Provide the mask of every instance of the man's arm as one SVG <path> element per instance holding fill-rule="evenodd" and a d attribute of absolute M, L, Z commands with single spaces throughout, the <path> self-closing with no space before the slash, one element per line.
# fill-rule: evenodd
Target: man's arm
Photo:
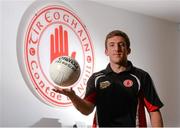
<path fill-rule="evenodd" d="M 72 89 L 73 88 L 69 89 L 54 89 L 52 90 L 58 93 L 66 95 L 68 97 L 69 97 L 73 104 L 76 108 L 76 109 L 82 113 L 82 114 L 87 115 L 88 115 L 92 112 L 94 108 L 94 104 L 92 104 L 92 103 L 85 100 L 86 99 L 81 99 L 80 97 L 76 95 L 74 91 Z"/>
<path fill-rule="evenodd" d="M 163 121 L 162 116 L 160 110 L 156 110 L 158 111 L 149 112 L 150 116 L 151 122 L 152 127 L 163 127 Z"/>

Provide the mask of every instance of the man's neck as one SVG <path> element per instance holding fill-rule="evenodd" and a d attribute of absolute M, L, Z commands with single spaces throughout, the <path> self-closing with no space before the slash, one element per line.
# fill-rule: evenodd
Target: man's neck
<path fill-rule="evenodd" d="M 110 63 L 110 65 L 112 69 L 115 73 L 119 73 L 122 72 L 126 70 L 126 64 L 122 65 L 118 64 Z"/>

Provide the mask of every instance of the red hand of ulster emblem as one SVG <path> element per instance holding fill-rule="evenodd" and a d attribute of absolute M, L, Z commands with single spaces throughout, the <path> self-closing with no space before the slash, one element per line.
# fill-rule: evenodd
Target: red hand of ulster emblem
<path fill-rule="evenodd" d="M 62 26 L 59 26 L 59 28 L 55 28 L 55 33 L 50 35 L 50 63 L 52 63 L 54 59 L 58 58 L 56 57 L 65 56 L 69 56 L 68 45 L 68 33 L 65 29 L 64 31 Z M 71 57 L 75 59 L 76 53 L 77 52 L 72 52 L 71 55 Z"/>

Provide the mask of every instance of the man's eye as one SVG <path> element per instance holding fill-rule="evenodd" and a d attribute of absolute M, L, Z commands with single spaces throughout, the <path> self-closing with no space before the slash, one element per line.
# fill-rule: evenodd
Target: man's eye
<path fill-rule="evenodd" d="M 108 45 L 111 47 L 112 47 L 115 45 L 113 44 Z"/>
<path fill-rule="evenodd" d="M 119 46 L 121 47 L 125 47 L 127 45 L 124 43 L 120 43 Z"/>
<path fill-rule="evenodd" d="M 125 44 L 119 44 L 120 47 L 125 47 Z"/>

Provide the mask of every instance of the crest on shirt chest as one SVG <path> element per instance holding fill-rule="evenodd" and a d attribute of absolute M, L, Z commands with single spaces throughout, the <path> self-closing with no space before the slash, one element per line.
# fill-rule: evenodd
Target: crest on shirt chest
<path fill-rule="evenodd" d="M 123 85 L 126 87 L 132 87 L 133 85 L 133 81 L 129 79 L 125 79 L 127 80 L 124 80 Z"/>

